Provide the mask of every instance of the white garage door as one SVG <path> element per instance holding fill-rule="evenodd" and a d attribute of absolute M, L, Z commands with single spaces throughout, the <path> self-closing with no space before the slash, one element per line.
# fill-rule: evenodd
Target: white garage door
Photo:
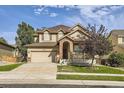
<path fill-rule="evenodd" d="M 31 62 L 51 62 L 52 60 L 52 56 L 51 58 L 50 52 L 32 52 L 31 55 Z"/>

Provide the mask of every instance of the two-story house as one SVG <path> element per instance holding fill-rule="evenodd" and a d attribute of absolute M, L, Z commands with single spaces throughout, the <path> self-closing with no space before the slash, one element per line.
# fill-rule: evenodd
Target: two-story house
<path fill-rule="evenodd" d="M 56 62 L 58 58 L 59 59 L 69 59 L 70 55 L 70 53 L 75 53 L 77 48 L 80 46 L 78 46 L 79 42 L 79 36 L 83 36 L 84 40 L 88 38 L 89 36 L 89 34 L 88 34 L 86 29 L 82 26 L 79 24 L 76 25 L 72 27 L 67 26 L 63 25 L 58 25 L 53 27 L 47 28 L 40 30 L 36 31 L 35 36 L 34 34 L 34 39 L 35 43 L 27 45 L 25 46 L 29 49 L 27 49 L 28 59 L 29 62 Z"/>
<path fill-rule="evenodd" d="M 112 42 L 113 46 L 113 52 L 124 53 L 124 30 L 112 30 L 109 36 L 109 38 Z"/>

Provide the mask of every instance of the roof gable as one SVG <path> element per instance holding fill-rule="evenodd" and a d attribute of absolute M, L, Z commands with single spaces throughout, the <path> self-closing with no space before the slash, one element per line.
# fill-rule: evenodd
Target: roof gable
<path fill-rule="evenodd" d="M 74 41 L 74 39 L 68 36 L 65 36 L 61 38 L 57 41 L 60 41 L 66 38 L 67 38 L 72 41 Z"/>
<path fill-rule="evenodd" d="M 90 37 L 90 35 L 83 30 L 75 30 L 71 32 L 64 36 L 57 41 L 59 41 L 65 38 L 66 37 L 70 38 L 70 39 L 74 40 L 76 39 L 70 36 L 77 32 L 79 33 L 83 33 L 80 35 L 85 35 L 86 37 Z"/>
<path fill-rule="evenodd" d="M 64 33 L 64 32 L 61 28 L 60 30 L 59 28 L 58 33 L 60 32 Z"/>
<path fill-rule="evenodd" d="M 61 25 L 56 25 L 58 26 L 50 27 L 51 28 L 46 28 L 42 30 L 37 31 L 37 33 L 43 33 L 45 31 L 43 30 L 48 30 L 50 34 L 51 33 L 56 33 L 57 34 L 60 30 L 64 32 L 65 33 L 69 33 L 70 31 L 70 27 L 69 26 Z"/>
<path fill-rule="evenodd" d="M 81 29 L 86 30 L 88 30 L 80 24 L 79 23 L 75 25 L 71 28 L 69 29 L 72 30 L 83 30 Z"/>

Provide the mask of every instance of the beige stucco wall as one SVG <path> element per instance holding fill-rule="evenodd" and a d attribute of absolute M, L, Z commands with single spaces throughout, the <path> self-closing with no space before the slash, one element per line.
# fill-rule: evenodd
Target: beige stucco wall
<path fill-rule="evenodd" d="M 46 30 L 43 34 L 39 34 L 39 42 L 56 42 L 57 40 L 57 34 L 51 34 L 49 34 Z M 38 39 L 34 38 L 34 42 L 35 41 Z M 50 39 L 50 35 L 51 35 L 51 41 Z M 43 41 L 42 39 L 43 37 Z"/>
<path fill-rule="evenodd" d="M 80 37 L 85 37 L 86 40 L 88 37 L 82 33 L 78 31 L 77 31 L 73 33 L 69 36 L 75 39 L 78 39 Z"/>
<path fill-rule="evenodd" d="M 112 45 L 115 46 L 113 48 L 113 52 L 124 53 L 124 48 L 120 47 L 120 44 L 122 44 L 122 38 L 117 36 L 111 35 L 110 34 L 109 40 L 112 41 Z"/>
<path fill-rule="evenodd" d="M 72 28 L 72 30 L 76 31 L 77 30 L 84 30 L 79 26 L 74 26 L 76 27 Z"/>
<path fill-rule="evenodd" d="M 39 42 L 42 42 L 42 36 L 44 35 L 40 34 L 39 35 Z"/>
<path fill-rule="evenodd" d="M 77 30 L 81 28 L 77 26 L 76 25 L 73 29 L 73 30 Z"/>

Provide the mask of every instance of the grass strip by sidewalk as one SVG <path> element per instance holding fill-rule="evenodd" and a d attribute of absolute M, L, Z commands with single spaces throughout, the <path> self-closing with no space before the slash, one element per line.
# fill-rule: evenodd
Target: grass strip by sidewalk
<path fill-rule="evenodd" d="M 21 63 L 17 63 L 19 64 L 12 64 L 8 65 L 0 66 L 0 71 L 10 71 L 20 66 L 21 65 L 23 64 Z"/>
<path fill-rule="evenodd" d="M 96 76 L 82 75 L 63 75 L 65 74 L 62 75 L 58 74 L 57 77 L 57 79 L 66 80 L 98 80 L 111 81 L 124 81 L 124 77 L 120 76 Z"/>
<path fill-rule="evenodd" d="M 124 71 L 117 69 L 113 68 L 115 67 L 100 66 L 96 66 L 92 68 L 90 67 L 86 67 L 74 66 L 70 66 L 66 65 L 68 66 L 57 66 L 58 70 L 58 72 L 74 72 L 87 73 L 101 73 L 114 74 L 124 74 Z"/>

